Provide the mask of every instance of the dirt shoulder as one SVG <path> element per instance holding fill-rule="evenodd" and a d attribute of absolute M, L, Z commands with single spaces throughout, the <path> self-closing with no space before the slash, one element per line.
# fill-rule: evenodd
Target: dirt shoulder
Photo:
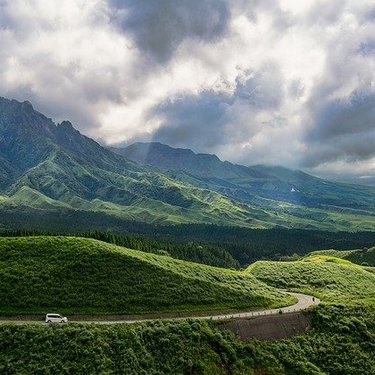
<path fill-rule="evenodd" d="M 301 312 L 294 312 L 290 313 L 276 315 L 261 316 L 250 318 L 240 318 L 219 323 L 217 328 L 224 330 L 229 330 L 231 331 L 242 340 L 253 338 L 264 340 L 277 339 L 281 339 L 305 332 L 310 328 L 310 320 L 308 314 Z"/>

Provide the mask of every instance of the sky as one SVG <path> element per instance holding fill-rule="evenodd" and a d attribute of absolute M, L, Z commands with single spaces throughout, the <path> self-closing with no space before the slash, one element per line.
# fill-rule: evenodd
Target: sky
<path fill-rule="evenodd" d="M 217 154 L 221 159 L 246 165 L 263 164 L 303 169 L 313 174 L 329 178 L 375 184 L 375 4 L 372 0 L 70 0 L 0 0 L 0 96 L 31 101 L 36 109 L 58 122 L 68 119 L 83 133 L 106 145 L 125 146 L 136 141 L 155 141 L 200 152 Z"/>

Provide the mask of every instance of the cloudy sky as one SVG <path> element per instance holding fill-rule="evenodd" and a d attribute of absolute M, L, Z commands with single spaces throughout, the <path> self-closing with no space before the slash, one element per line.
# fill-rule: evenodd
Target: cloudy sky
<path fill-rule="evenodd" d="M 105 144 L 126 145 L 135 141 L 159 141 L 173 146 L 190 148 L 198 152 L 216 153 L 223 159 L 248 165 L 261 163 L 301 168 L 318 175 L 341 179 L 354 177 L 363 182 L 375 179 L 375 4 L 372 0 L 79 0 L 0 0 L 0 96 L 31 101 L 37 109 L 57 121 L 68 119 L 82 132 Z"/>

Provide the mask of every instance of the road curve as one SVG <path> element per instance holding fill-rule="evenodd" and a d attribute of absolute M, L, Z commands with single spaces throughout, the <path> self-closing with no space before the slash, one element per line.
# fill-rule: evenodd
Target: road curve
<path fill-rule="evenodd" d="M 238 318 L 246 318 L 260 316 L 294 312 L 305 310 L 309 307 L 320 304 L 320 299 L 306 294 L 283 291 L 280 292 L 286 293 L 295 297 L 299 300 L 297 303 L 293 305 L 281 308 L 273 309 L 269 309 L 237 313 L 224 314 L 200 316 L 193 315 L 189 316 L 163 316 L 161 313 L 158 317 L 152 318 L 141 318 L 117 320 L 75 320 L 70 322 L 77 323 L 81 323 L 86 324 L 90 323 L 99 324 L 116 324 L 123 323 L 127 324 L 141 322 L 146 322 L 152 320 L 162 320 L 185 319 L 189 318 L 200 319 L 223 320 Z M 33 320 L 0 320 L 0 324 L 10 324 L 8 323 L 17 324 L 45 324 L 45 322 Z"/>
<path fill-rule="evenodd" d="M 318 305 L 320 303 L 320 299 L 312 296 L 299 293 L 281 291 L 284 293 L 286 293 L 295 297 L 299 300 L 297 303 L 293 305 L 281 308 L 264 310 L 247 312 L 234 314 L 224 315 L 219 315 L 208 317 L 215 320 L 237 318 L 244 318 L 258 316 L 270 315 L 284 313 L 295 312 L 305 310 L 310 307 L 314 305 Z"/>

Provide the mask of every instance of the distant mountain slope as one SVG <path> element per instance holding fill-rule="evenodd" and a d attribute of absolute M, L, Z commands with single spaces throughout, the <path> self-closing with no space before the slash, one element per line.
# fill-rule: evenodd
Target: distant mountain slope
<path fill-rule="evenodd" d="M 149 143 L 135 143 L 125 148 L 120 149 L 112 148 L 112 150 L 142 165 L 151 165 L 166 170 L 177 170 L 189 173 L 199 177 L 224 178 L 237 178 L 242 176 L 246 173 L 246 169 L 228 162 L 222 162 L 216 155 L 204 154 L 197 154 L 189 149 L 175 148 L 156 142 Z"/>
<path fill-rule="evenodd" d="M 230 201 L 216 193 L 192 187 L 188 189 L 165 175 L 147 170 L 104 148 L 94 141 L 84 136 L 74 129 L 68 121 L 56 125 L 49 119 L 34 110 L 29 102 L 20 103 L 14 100 L 0 99 L 0 171 L 2 175 L 0 191 L 9 198 L 2 201 L 2 206 L 6 209 L 22 206 L 47 210 L 70 208 L 86 211 L 100 211 L 124 218 L 152 222 L 196 222 L 239 223 L 241 218 L 236 212 L 238 208 L 233 209 Z M 244 209 L 242 217 L 247 213 Z"/>
<path fill-rule="evenodd" d="M 247 167 L 220 160 L 216 155 L 202 154 L 197 154 L 190 150 L 171 147 L 160 143 L 136 143 L 121 149 L 112 148 L 112 150 L 142 165 L 149 165 L 157 168 L 182 181 L 192 179 L 195 183 L 199 181 L 200 185 L 204 186 L 236 199 L 240 198 L 244 201 L 253 201 L 255 195 L 261 197 L 274 200 L 278 200 L 315 207 L 336 206 L 345 208 L 369 210 L 374 212 L 375 202 L 375 188 L 366 186 L 352 185 L 327 181 L 307 174 L 299 170 L 292 170 L 281 167 L 269 167 L 260 165 Z"/>
<path fill-rule="evenodd" d="M 86 222 L 89 214 L 101 223 L 101 229 L 114 218 L 118 221 L 134 220 L 140 222 L 163 224 L 196 223 L 243 226 L 255 228 L 290 227 L 309 229 L 318 228 L 328 230 L 374 230 L 374 189 L 326 182 L 302 173 L 281 169 L 259 167 L 249 168 L 221 161 L 214 155 L 196 155 L 190 151 L 182 151 L 184 156 L 171 157 L 170 152 L 182 153 L 162 146 L 163 162 L 157 163 L 159 157 L 153 156 L 158 168 L 140 165 L 103 147 L 73 128 L 67 120 L 58 125 L 34 109 L 30 103 L 0 98 L 0 227 L 35 223 L 71 218 L 72 229 L 82 222 Z M 168 159 L 175 164 L 162 168 Z M 178 169 L 181 165 L 185 166 L 183 170 Z"/>

